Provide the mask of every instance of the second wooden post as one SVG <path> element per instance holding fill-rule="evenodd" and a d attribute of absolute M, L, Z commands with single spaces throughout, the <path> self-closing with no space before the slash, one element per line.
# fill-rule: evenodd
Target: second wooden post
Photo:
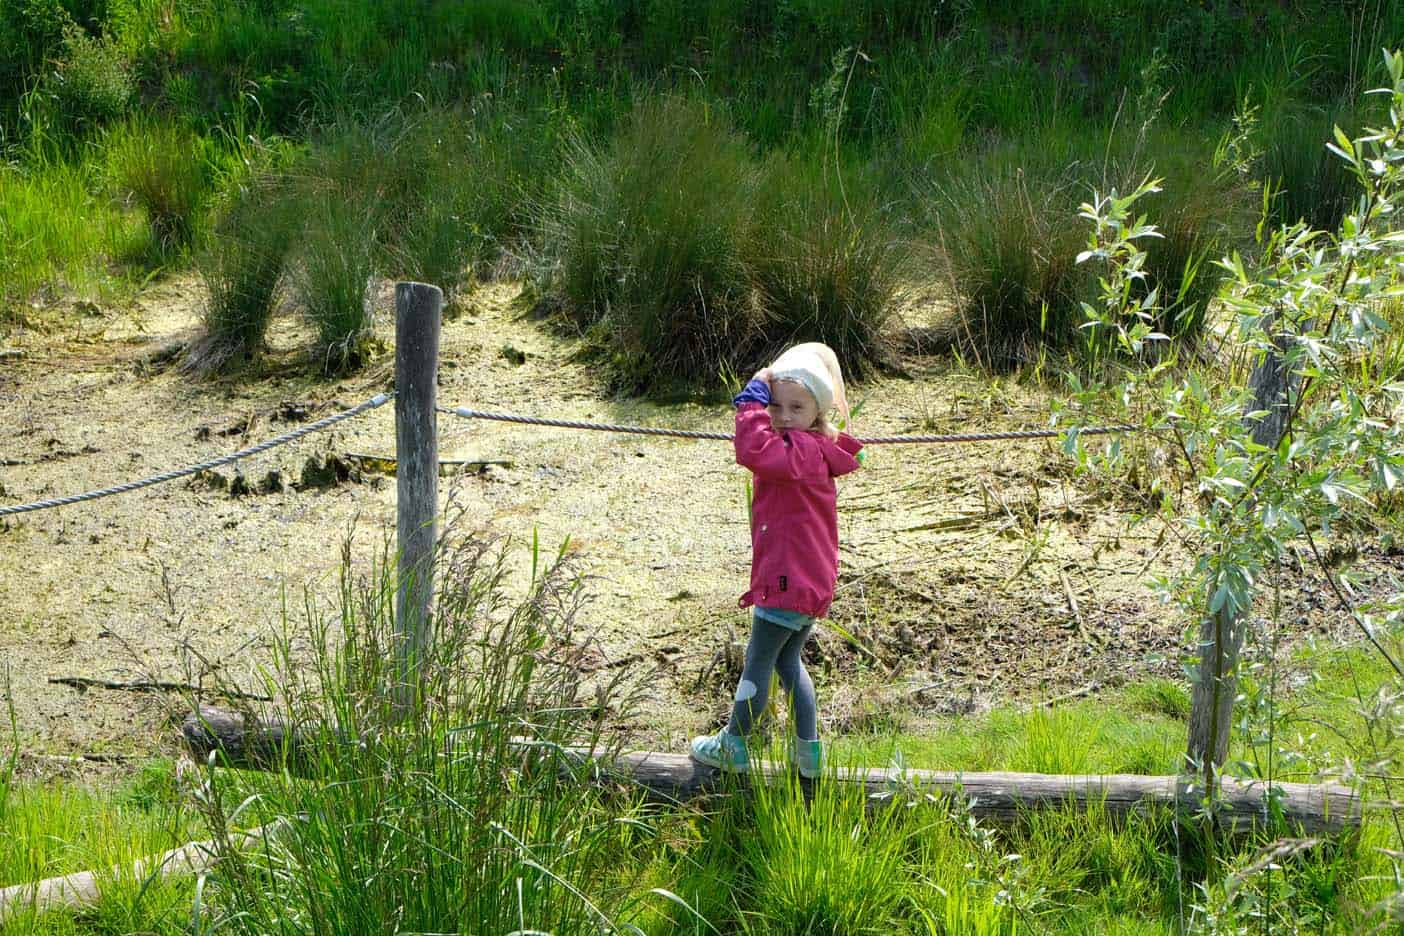
<path fill-rule="evenodd" d="M 395 417 L 396 421 L 397 542 L 398 568 L 396 604 L 397 701 L 403 708 L 411 701 L 422 656 L 432 639 L 431 603 L 434 591 L 434 557 L 437 535 L 438 469 L 437 434 L 437 365 L 439 350 L 442 292 L 435 286 L 411 282 L 396 283 Z"/>

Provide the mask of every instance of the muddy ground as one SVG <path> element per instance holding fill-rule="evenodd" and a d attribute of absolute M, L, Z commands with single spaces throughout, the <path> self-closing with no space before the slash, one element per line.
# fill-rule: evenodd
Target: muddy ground
<path fill-rule="evenodd" d="M 1159 603 L 1151 581 L 1186 561 L 1182 548 L 1153 523 L 1128 532 L 1125 499 L 1076 478 L 1054 441 L 875 448 L 865 470 L 840 482 L 842 573 L 832 621 L 810 648 L 826 732 L 898 726 L 914 731 L 932 717 L 976 712 L 1003 700 L 1097 694 L 1130 678 L 1179 674 L 1185 627 L 1175 608 Z M 0 522 L 0 659 L 6 661 L 22 746 L 42 755 L 173 753 L 178 696 L 75 686 L 55 679 L 220 681 L 257 689 L 283 602 L 300 615 L 304 589 L 333 600 L 340 545 L 349 534 L 358 564 L 367 565 L 394 518 L 394 480 L 351 456 L 394 453 L 393 407 L 387 406 L 237 466 L 255 490 L 235 497 L 215 479 L 190 479 Z M 745 638 L 746 617 L 735 606 L 749 567 L 744 478 L 726 444 L 565 431 L 443 418 L 440 456 L 446 460 L 507 462 L 459 469 L 440 484 L 470 526 L 518 536 L 521 572 L 532 530 L 552 549 L 568 536 L 590 594 L 579 623 L 599 636 L 597 667 L 627 670 L 641 682 L 642 707 L 613 726 L 639 745 L 679 748 L 688 736 L 719 723 L 730 688 L 726 648 Z M 285 316 L 259 375 L 200 383 L 171 366 L 171 350 L 196 334 L 201 294 L 196 280 L 180 279 L 153 286 L 125 309 L 75 303 L 3 338 L 0 368 L 0 503 L 12 504 L 93 489 L 202 461 L 255 443 L 388 390 L 393 368 L 391 294 L 381 292 L 383 354 L 355 377 L 333 383 L 308 376 L 304 333 Z M 479 289 L 443 328 L 441 403 L 577 419 L 730 430 L 726 405 L 658 406 L 613 398 L 593 370 L 573 357 L 577 345 L 525 317 L 513 283 Z M 865 399 L 858 432 L 865 435 L 1043 427 L 1050 401 L 1036 388 L 969 374 L 943 358 L 906 354 L 905 372 L 862 384 L 850 396 Z M 1293 633 L 1346 633 L 1309 577 L 1293 588 Z M 325 486 L 301 483 L 306 464 L 333 456 L 362 469 Z M 923 326 L 941 310 L 933 304 L 908 308 L 903 325 Z"/>

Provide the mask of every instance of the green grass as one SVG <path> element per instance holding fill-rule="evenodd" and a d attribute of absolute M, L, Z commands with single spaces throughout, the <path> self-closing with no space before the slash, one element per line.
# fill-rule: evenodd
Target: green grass
<path fill-rule="evenodd" d="M 367 578 L 359 578 L 346 557 L 339 605 L 328 611 L 310 605 L 304 620 L 288 622 L 269 681 L 282 689 L 288 717 L 318 733 L 296 776 L 286 773 L 261 780 L 245 822 L 284 821 L 271 846 L 222 865 L 206 892 L 215 924 L 235 933 L 513 931 L 584 932 L 606 918 L 619 892 L 600 886 L 600 870 L 624 865 L 641 831 L 628 808 L 606 809 L 585 768 L 556 755 L 562 744 L 600 742 L 594 711 L 615 699 L 608 684 L 586 688 L 572 648 L 579 582 L 558 562 L 533 551 L 530 584 L 523 593 L 507 589 L 508 550 L 498 543 L 455 539 L 442 558 L 434 623 L 436 639 L 406 691 L 395 689 L 404 677 L 395 660 L 395 581 L 383 555 Z M 207 820 L 219 827 L 251 791 L 243 781 L 220 773 L 203 805 Z"/>
<path fill-rule="evenodd" d="M 1404 14 L 1380 5 L 1353 12 L 1325 2 L 1191 6 L 1168 17 L 1156 4 L 1026 0 L 1008 8 L 956 3 L 925 11 L 885 0 L 710 5 L 529 3 L 403 5 L 382 0 L 207 0 L 161 4 L 81 4 L 65 14 L 57 0 L 29 0 L 0 16 L 1 86 L 15 90 L 0 117 L 0 148 L 36 176 L 83 163 L 91 145 L 128 178 L 120 190 L 146 206 L 153 230 L 144 243 L 61 245 L 0 233 L 32 256 L 8 250 L 0 264 L 0 290 L 28 297 L 129 262 L 148 269 L 188 262 L 172 255 L 211 222 L 192 161 L 159 154 L 199 148 L 216 168 L 242 157 L 248 142 L 286 136 L 367 158 L 340 165 L 385 203 L 374 237 L 378 269 L 390 276 L 437 280 L 447 291 L 525 258 L 563 272 L 587 318 L 623 303 L 620 321 L 598 333 L 623 384 L 644 385 L 680 364 L 684 382 L 705 382 L 749 353 L 738 327 L 756 313 L 771 317 L 771 345 L 794 333 L 839 345 L 855 371 L 868 364 L 902 248 L 889 232 L 911 218 L 928 245 L 943 231 L 966 312 L 958 334 L 982 359 L 1010 365 L 1042 354 L 1044 343 L 1072 343 L 1078 277 L 1064 261 L 1078 225 L 1067 221 L 1089 182 L 1032 153 L 1062 154 L 1061 140 L 1084 138 L 1078 165 L 1098 163 L 1109 126 L 1142 120 L 1147 101 L 1171 130 L 1162 157 L 1197 137 L 1207 140 L 1245 97 L 1274 113 L 1265 177 L 1280 182 L 1282 213 L 1333 212 L 1340 181 L 1318 167 L 1312 108 L 1373 82 L 1376 45 L 1404 29 Z M 681 97 L 695 102 L 689 119 L 727 134 L 744 153 L 750 169 L 690 164 L 672 199 L 624 193 L 609 205 L 609 179 L 595 179 L 589 206 L 644 228 L 624 235 L 575 217 L 573 248 L 531 212 L 551 189 L 581 195 L 585 158 L 560 172 L 565 140 L 586 140 L 598 159 L 646 161 L 635 117 Z M 1223 193 L 1170 180 L 1160 225 L 1174 235 L 1152 250 L 1149 267 L 1168 302 L 1162 325 L 1172 332 L 1196 332 L 1216 275 L 1205 261 L 1231 238 L 1247 236 L 1252 222 L 1209 214 Z M 752 283 L 739 284 L 734 254 L 753 171 L 775 176 L 787 164 L 810 184 L 782 216 L 771 210 L 753 241 L 773 247 L 773 255 L 751 256 Z M 139 125 L 189 127 L 194 136 L 165 141 L 100 128 L 125 117 Z M 953 197 L 934 214 L 910 203 L 910 178 Z M 687 133 L 656 142 L 659 160 L 677 158 Z M 667 348 L 700 343 L 699 360 L 673 359 Z M 327 164 L 314 155 L 303 168 L 314 175 Z M 698 319 L 718 322 L 698 343 Z M 837 164 L 852 187 L 837 194 Z M 406 130 L 431 127 L 432 141 Z M 358 151 L 337 134 L 368 143 Z"/>
<path fill-rule="evenodd" d="M 149 236 L 140 216 L 102 196 L 96 172 L 90 166 L 79 164 L 28 169 L 0 164 L 0 326 L 24 321 L 30 314 L 29 302 L 43 303 L 74 295 L 106 298 L 128 289 L 123 272 L 112 268 L 113 258 L 143 253 Z"/>
<path fill-rule="evenodd" d="M 889 359 L 884 332 L 907 266 L 905 249 L 860 173 L 848 178 L 816 156 L 757 158 L 743 135 L 732 128 L 724 114 L 697 100 L 669 96 L 640 102 L 628 125 L 606 146 L 579 139 L 570 151 L 564 181 L 543 208 L 544 248 L 536 287 L 564 308 L 568 317 L 596 348 L 618 386 L 663 393 L 710 388 L 793 342 L 816 339 L 834 347 L 847 372 L 860 376 Z"/>
<path fill-rule="evenodd" d="M 0 800 L 0 885 L 22 883 L 84 870 L 130 868 L 134 861 L 199 838 L 201 826 L 195 813 L 183 806 L 170 762 L 152 762 L 115 787 L 98 787 L 77 783 L 17 784 L 9 797 Z M 22 910 L 0 927 L 0 933 L 45 936 L 98 932 L 184 932 L 190 920 L 191 881 L 147 882 L 115 869 L 103 883 L 102 900 L 95 908 L 79 916 L 69 909 L 38 915 Z"/>
<path fill-rule="evenodd" d="M 888 350 L 886 328 L 894 311 L 899 290 L 913 272 L 910 249 L 881 210 L 871 180 L 823 162 L 773 157 L 765 167 L 757 203 L 757 216 L 747 259 L 765 310 L 767 336 L 777 352 L 785 345 L 812 340 L 823 341 L 834 349 L 850 378 L 862 378 L 894 358 Z"/>
<path fill-rule="evenodd" d="M 214 169 L 206 141 L 187 129 L 167 124 L 148 124 L 138 121 L 114 128 L 103 141 L 114 186 L 119 196 L 132 201 L 146 213 L 157 262 L 181 256 L 194 245 L 206 218 L 206 209 L 212 192 Z"/>
<path fill-rule="evenodd" d="M 965 355 L 996 371 L 1034 362 L 1045 348 L 1061 352 L 1080 342 L 1078 298 L 1088 292 L 1089 271 L 1074 263 L 1087 238 L 1075 213 L 1085 191 L 1075 158 L 1055 167 L 1026 164 L 1021 154 L 995 150 L 977 159 L 963 160 L 946 180 L 923 184 L 919 196 L 930 206 L 929 234 L 945 261 L 960 310 L 947 339 Z"/>
<path fill-rule="evenodd" d="M 358 368 L 368 360 L 374 313 L 371 288 L 376 271 L 376 248 L 373 235 L 383 207 L 371 192 L 338 190 L 335 186 L 316 185 L 302 198 L 306 210 L 302 239 L 294 259 L 293 284 L 301 309 L 316 330 L 315 344 L 311 352 L 314 363 L 326 374 L 337 374 Z"/>
<path fill-rule="evenodd" d="M 209 295 L 204 312 L 205 334 L 189 357 L 189 367 L 208 373 L 249 358 L 261 351 L 285 276 L 288 258 L 303 222 L 296 214 L 297 202 L 288 179 L 274 171 L 256 171 L 235 185 L 220 207 L 209 239 L 197 263 Z"/>
<path fill-rule="evenodd" d="M 346 582 L 340 614 L 311 613 L 288 634 L 313 646 L 317 664 L 272 676 L 289 690 L 305 723 L 337 721 L 363 744 L 329 751 L 312 764 L 313 783 L 282 775 L 218 771 L 202 819 L 221 823 L 237 803 L 248 801 L 241 825 L 300 815 L 274 847 L 213 876 L 202 895 L 207 920 L 241 932 L 382 929 L 389 921 L 432 931 L 452 916 L 470 931 L 532 924 L 564 933 L 598 918 L 557 881 L 569 881 L 617 925 L 634 924 L 647 934 L 744 933 L 1170 933 L 1267 919 L 1271 928 L 1345 934 L 1367 931 L 1393 892 L 1395 833 L 1384 810 L 1370 809 L 1362 832 L 1262 863 L 1275 832 L 1209 852 L 1195 830 L 1162 812 L 1115 820 L 1100 810 L 1035 812 L 1008 828 L 976 821 L 958 798 L 932 803 L 919 787 L 898 787 L 882 809 L 828 783 L 809 801 L 792 781 L 682 809 L 637 811 L 624 800 L 579 795 L 586 779 L 527 768 L 506 742 L 509 735 L 532 731 L 545 744 L 592 730 L 577 677 L 524 650 L 548 644 L 572 601 L 538 572 L 535 596 L 523 602 L 501 590 L 504 556 L 475 547 L 452 564 L 464 577 L 441 594 L 452 637 L 431 659 L 409 731 L 394 729 L 381 689 L 388 678 L 388 584 Z M 1154 678 L 1091 700 L 1050 708 L 1005 707 L 977 717 L 947 719 L 917 735 L 834 738 L 834 760 L 841 765 L 883 764 L 898 750 L 906 766 L 938 769 L 1169 773 L 1185 744 L 1185 686 Z M 180 803 L 168 766 L 156 764 L 114 793 L 20 785 L 4 804 L 0 872 L 7 881 L 121 861 L 209 833 Z M 1369 750 L 1353 686 L 1369 697 L 1393 678 L 1378 656 L 1357 647 L 1302 650 L 1291 668 L 1314 676 L 1282 701 L 1279 737 L 1302 748 L 1303 760 L 1280 762 L 1295 780 Z M 166 934 L 187 925 L 195 896 L 188 880 L 139 893 L 135 883 L 118 887 L 81 925 L 65 912 L 13 924 L 8 932 L 70 933 L 97 920 Z M 1254 745 L 1239 740 L 1233 758 L 1251 764 Z M 496 625 L 478 616 L 497 607 Z M 1367 783 L 1366 798 L 1385 793 Z"/>
<path fill-rule="evenodd" d="M 666 383 L 710 381 L 722 367 L 734 373 L 753 348 L 762 311 L 745 259 L 760 174 L 744 140 L 721 115 L 702 103 L 668 96 L 641 106 L 626 129 L 607 147 L 579 139 L 572 148 L 561 188 L 544 207 L 545 254 L 553 259 L 541 276 L 542 291 L 560 296 L 577 327 L 594 331 L 618 382 L 637 388 Z"/>

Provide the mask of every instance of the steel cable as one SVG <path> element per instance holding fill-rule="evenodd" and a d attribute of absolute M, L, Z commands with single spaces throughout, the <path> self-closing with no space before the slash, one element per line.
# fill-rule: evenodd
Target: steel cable
<path fill-rule="evenodd" d="M 474 410 L 466 407 L 446 408 L 440 406 L 439 411 L 468 419 L 482 419 L 540 426 L 634 434 L 725 441 L 732 441 L 733 435 L 729 433 L 645 427 L 532 417 L 515 414 Z M 1096 435 L 1139 431 L 1139 427 L 1125 424 L 1082 428 L 1029 430 L 958 434 L 882 436 L 856 439 L 864 445 L 879 444 L 948 443 L 1047 438 L 1053 438 L 1072 433 L 1079 435 Z"/>
<path fill-rule="evenodd" d="M 392 398 L 393 394 L 380 394 L 356 406 L 243 450 L 183 468 L 173 470 L 141 479 L 89 492 L 0 508 L 0 517 L 72 504 L 136 490 L 221 466 L 240 459 L 252 456 L 320 430 L 383 404 Z"/>

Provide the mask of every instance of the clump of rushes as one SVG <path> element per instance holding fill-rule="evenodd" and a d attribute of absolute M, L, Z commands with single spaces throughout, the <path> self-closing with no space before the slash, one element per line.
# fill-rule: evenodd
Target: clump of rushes
<path fill-rule="evenodd" d="M 1225 274 L 1214 262 L 1231 250 L 1231 226 L 1225 222 L 1239 206 L 1234 205 L 1239 192 L 1234 191 L 1230 178 L 1202 172 L 1198 177 L 1178 173 L 1165 179 L 1163 190 L 1146 200 L 1147 222 L 1155 224 L 1160 237 L 1145 240 L 1147 284 L 1159 290 L 1152 327 L 1188 348 L 1195 346 L 1203 334 L 1210 302 L 1216 296 Z"/>
<path fill-rule="evenodd" d="M 578 140 L 570 149 L 561 189 L 546 203 L 543 221 L 547 256 L 554 258 L 542 277 L 545 292 L 561 300 L 570 318 L 598 341 L 618 383 L 632 389 L 657 391 L 714 380 L 720 369 L 736 370 L 749 353 L 762 311 L 743 253 L 749 237 L 758 173 L 745 141 L 716 112 L 701 104 L 673 96 L 640 103 L 626 127 L 609 146 Z"/>
<path fill-rule="evenodd" d="M 222 369 L 228 364 L 253 357 L 263 346 L 268 325 L 275 310 L 289 252 L 301 227 L 285 177 L 260 171 L 234 188 L 218 211 L 210 239 L 197 264 L 209 294 L 204 313 L 205 337 L 195 344 L 187 360 L 187 368 L 203 372 Z"/>
<path fill-rule="evenodd" d="M 933 191 L 940 243 L 959 305 L 947 339 L 965 354 L 994 369 L 1006 369 L 1038 359 L 1043 349 L 1063 350 L 1077 342 L 1079 279 L 1086 275 L 1074 262 L 1083 242 L 1075 214 L 1081 191 L 1071 172 L 1029 172 L 1010 161 L 977 159 Z"/>
<path fill-rule="evenodd" d="M 514 252 L 521 252 L 531 225 L 529 202 L 540 197 L 540 189 L 555 169 L 547 163 L 554 146 L 546 129 L 522 113 L 488 100 L 476 102 L 468 112 L 446 111 L 421 119 L 407 143 L 415 151 L 424 151 L 422 184 L 411 209 L 392 221 L 388 230 L 387 260 L 395 274 L 434 284 L 443 289 L 447 303 L 474 278 L 488 279 L 511 265 Z"/>
<path fill-rule="evenodd" d="M 314 356 L 326 374 L 343 373 L 363 365 L 372 350 L 373 312 L 371 290 L 375 273 L 376 246 L 374 236 L 381 207 L 371 193 L 349 193 L 337 187 L 317 185 L 301 199 L 306 222 L 293 280 L 301 308 L 317 332 Z"/>
<path fill-rule="evenodd" d="M 137 121 L 117 127 L 108 138 L 110 172 L 118 191 L 141 207 L 148 216 L 152 245 L 159 259 L 182 254 L 194 244 L 212 189 L 212 171 L 205 141 L 186 128 L 166 123 L 149 123 Z"/>
<path fill-rule="evenodd" d="M 1303 220 L 1315 230 L 1337 230 L 1344 215 L 1352 208 L 1359 186 L 1348 164 L 1327 149 L 1337 124 L 1353 139 L 1361 122 L 1360 116 L 1346 106 L 1330 110 L 1306 107 L 1276 115 L 1259 123 L 1258 131 L 1261 141 L 1261 174 L 1271 193 L 1270 214 L 1276 223 L 1284 226 Z"/>
<path fill-rule="evenodd" d="M 449 535 L 439 557 L 433 633 L 406 696 L 397 658 L 393 556 L 384 555 L 367 577 L 354 573 L 348 545 L 343 551 L 340 608 L 327 614 L 310 605 L 305 625 L 290 624 L 276 650 L 271 684 L 287 705 L 282 716 L 308 739 L 296 771 L 270 774 L 250 802 L 249 825 L 281 821 L 267 846 L 221 859 L 206 891 L 214 926 L 235 934 L 441 932 L 448 926 L 476 932 L 616 932 L 612 906 L 631 889 L 630 871 L 649 830 L 626 805 L 607 805 L 591 767 L 567 756 L 565 747 L 579 744 L 608 757 L 619 749 L 601 737 L 603 712 L 633 707 L 617 676 L 600 680 L 586 675 L 590 642 L 574 624 L 582 595 L 579 580 L 561 560 L 532 551 L 530 582 L 523 592 L 509 586 L 510 556 L 524 556 L 505 544 Z M 237 779 L 215 772 L 203 805 L 219 842 L 227 842 L 228 805 L 244 799 Z"/>
<path fill-rule="evenodd" d="M 822 340 L 834 347 L 848 370 L 858 375 L 886 357 L 882 337 L 901 275 L 904 254 L 864 187 L 844 191 L 837 175 L 778 155 L 762 163 L 716 111 L 676 96 L 642 102 L 628 125 L 609 147 L 577 141 L 568 155 L 565 180 L 544 209 L 545 255 L 552 259 L 537 283 L 545 294 L 557 300 L 607 361 L 618 386 L 658 394 L 711 385 L 723 374 L 744 370 L 779 345 L 796 340 Z"/>
<path fill-rule="evenodd" d="M 811 167 L 777 156 L 766 169 L 749 258 L 768 317 L 774 322 L 771 335 L 785 345 L 794 341 L 821 340 L 833 347 L 849 373 L 857 378 L 891 357 L 883 335 L 906 267 L 907 251 L 878 211 L 870 192 L 849 182 L 846 192 L 839 177 L 817 178 Z"/>

